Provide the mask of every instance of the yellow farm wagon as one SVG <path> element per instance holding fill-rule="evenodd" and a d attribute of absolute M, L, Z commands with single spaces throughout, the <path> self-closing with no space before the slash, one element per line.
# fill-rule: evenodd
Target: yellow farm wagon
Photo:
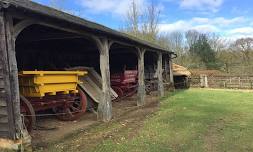
<path fill-rule="evenodd" d="M 87 99 L 85 94 L 78 86 L 79 81 L 78 77 L 86 75 L 88 73 L 85 71 L 23 71 L 19 73 L 19 82 L 21 102 L 21 112 L 24 118 L 25 125 L 28 131 L 31 131 L 35 123 L 36 119 L 36 112 L 51 109 L 54 111 L 56 116 L 61 120 L 76 120 L 86 111 Z"/>

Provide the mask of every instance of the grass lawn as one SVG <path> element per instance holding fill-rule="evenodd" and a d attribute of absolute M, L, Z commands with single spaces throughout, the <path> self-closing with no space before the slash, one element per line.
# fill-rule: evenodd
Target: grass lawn
<path fill-rule="evenodd" d="M 124 131 L 117 132 L 117 138 L 106 138 L 99 142 L 88 151 L 109 152 L 168 152 L 172 151 L 187 152 L 226 152 L 238 152 L 253 151 L 253 93 L 234 91 L 217 90 L 189 89 L 191 90 L 179 91 L 174 93 L 162 99 L 159 111 L 144 120 L 141 125 L 133 130 L 128 128 Z M 95 131 L 100 131 L 104 128 L 94 128 Z M 67 141 L 62 146 L 67 148 Z M 118 125 L 112 123 L 112 128 Z M 79 151 L 85 151 L 85 149 Z M 70 150 L 75 151 L 75 149 Z"/>

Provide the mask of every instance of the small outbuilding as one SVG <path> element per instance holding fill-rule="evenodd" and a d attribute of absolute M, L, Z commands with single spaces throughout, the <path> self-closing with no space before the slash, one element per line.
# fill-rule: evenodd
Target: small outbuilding
<path fill-rule="evenodd" d="M 189 79 L 191 76 L 191 72 L 186 68 L 180 65 L 173 63 L 173 70 L 174 84 L 176 89 L 185 89 L 190 87 Z"/>

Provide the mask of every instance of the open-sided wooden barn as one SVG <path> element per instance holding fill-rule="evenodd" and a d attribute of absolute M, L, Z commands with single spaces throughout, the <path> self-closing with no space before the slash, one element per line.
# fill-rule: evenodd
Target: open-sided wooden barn
<path fill-rule="evenodd" d="M 159 46 L 111 29 L 101 25 L 80 18 L 33 2 L 26 0 L 1 0 L 0 3 L 0 138 L 15 140 L 22 139 L 23 130 L 20 109 L 20 95 L 18 75 L 18 71 L 29 70 L 61 70 L 67 68 L 78 66 L 85 66 L 92 67 L 102 76 L 102 89 L 101 100 L 98 106 L 98 115 L 101 120 L 108 121 L 112 118 L 112 109 L 110 91 L 110 72 L 125 66 L 132 67 L 138 67 L 138 95 L 137 106 L 145 105 L 145 97 L 144 66 L 151 66 L 157 69 L 158 77 L 158 91 L 160 96 L 164 96 L 163 66 L 165 70 L 167 81 L 173 83 L 172 66 L 172 58 L 174 53 Z"/>

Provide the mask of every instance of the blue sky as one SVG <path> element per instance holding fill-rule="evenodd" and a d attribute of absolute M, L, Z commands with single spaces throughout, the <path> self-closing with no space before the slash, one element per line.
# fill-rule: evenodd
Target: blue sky
<path fill-rule="evenodd" d="M 185 31 L 193 29 L 203 32 L 215 32 L 226 38 L 233 39 L 243 37 L 253 37 L 253 8 L 252 10 L 253 0 L 152 0 L 161 11 L 159 24 L 160 32 Z M 45 5 L 51 5 L 55 2 L 61 2 L 60 7 L 83 18 L 99 23 L 114 29 L 120 29 L 124 24 L 125 16 L 130 4 L 131 0 L 32 0 Z M 151 3 L 151 0 L 135 0 L 141 11 L 147 5 Z"/>

